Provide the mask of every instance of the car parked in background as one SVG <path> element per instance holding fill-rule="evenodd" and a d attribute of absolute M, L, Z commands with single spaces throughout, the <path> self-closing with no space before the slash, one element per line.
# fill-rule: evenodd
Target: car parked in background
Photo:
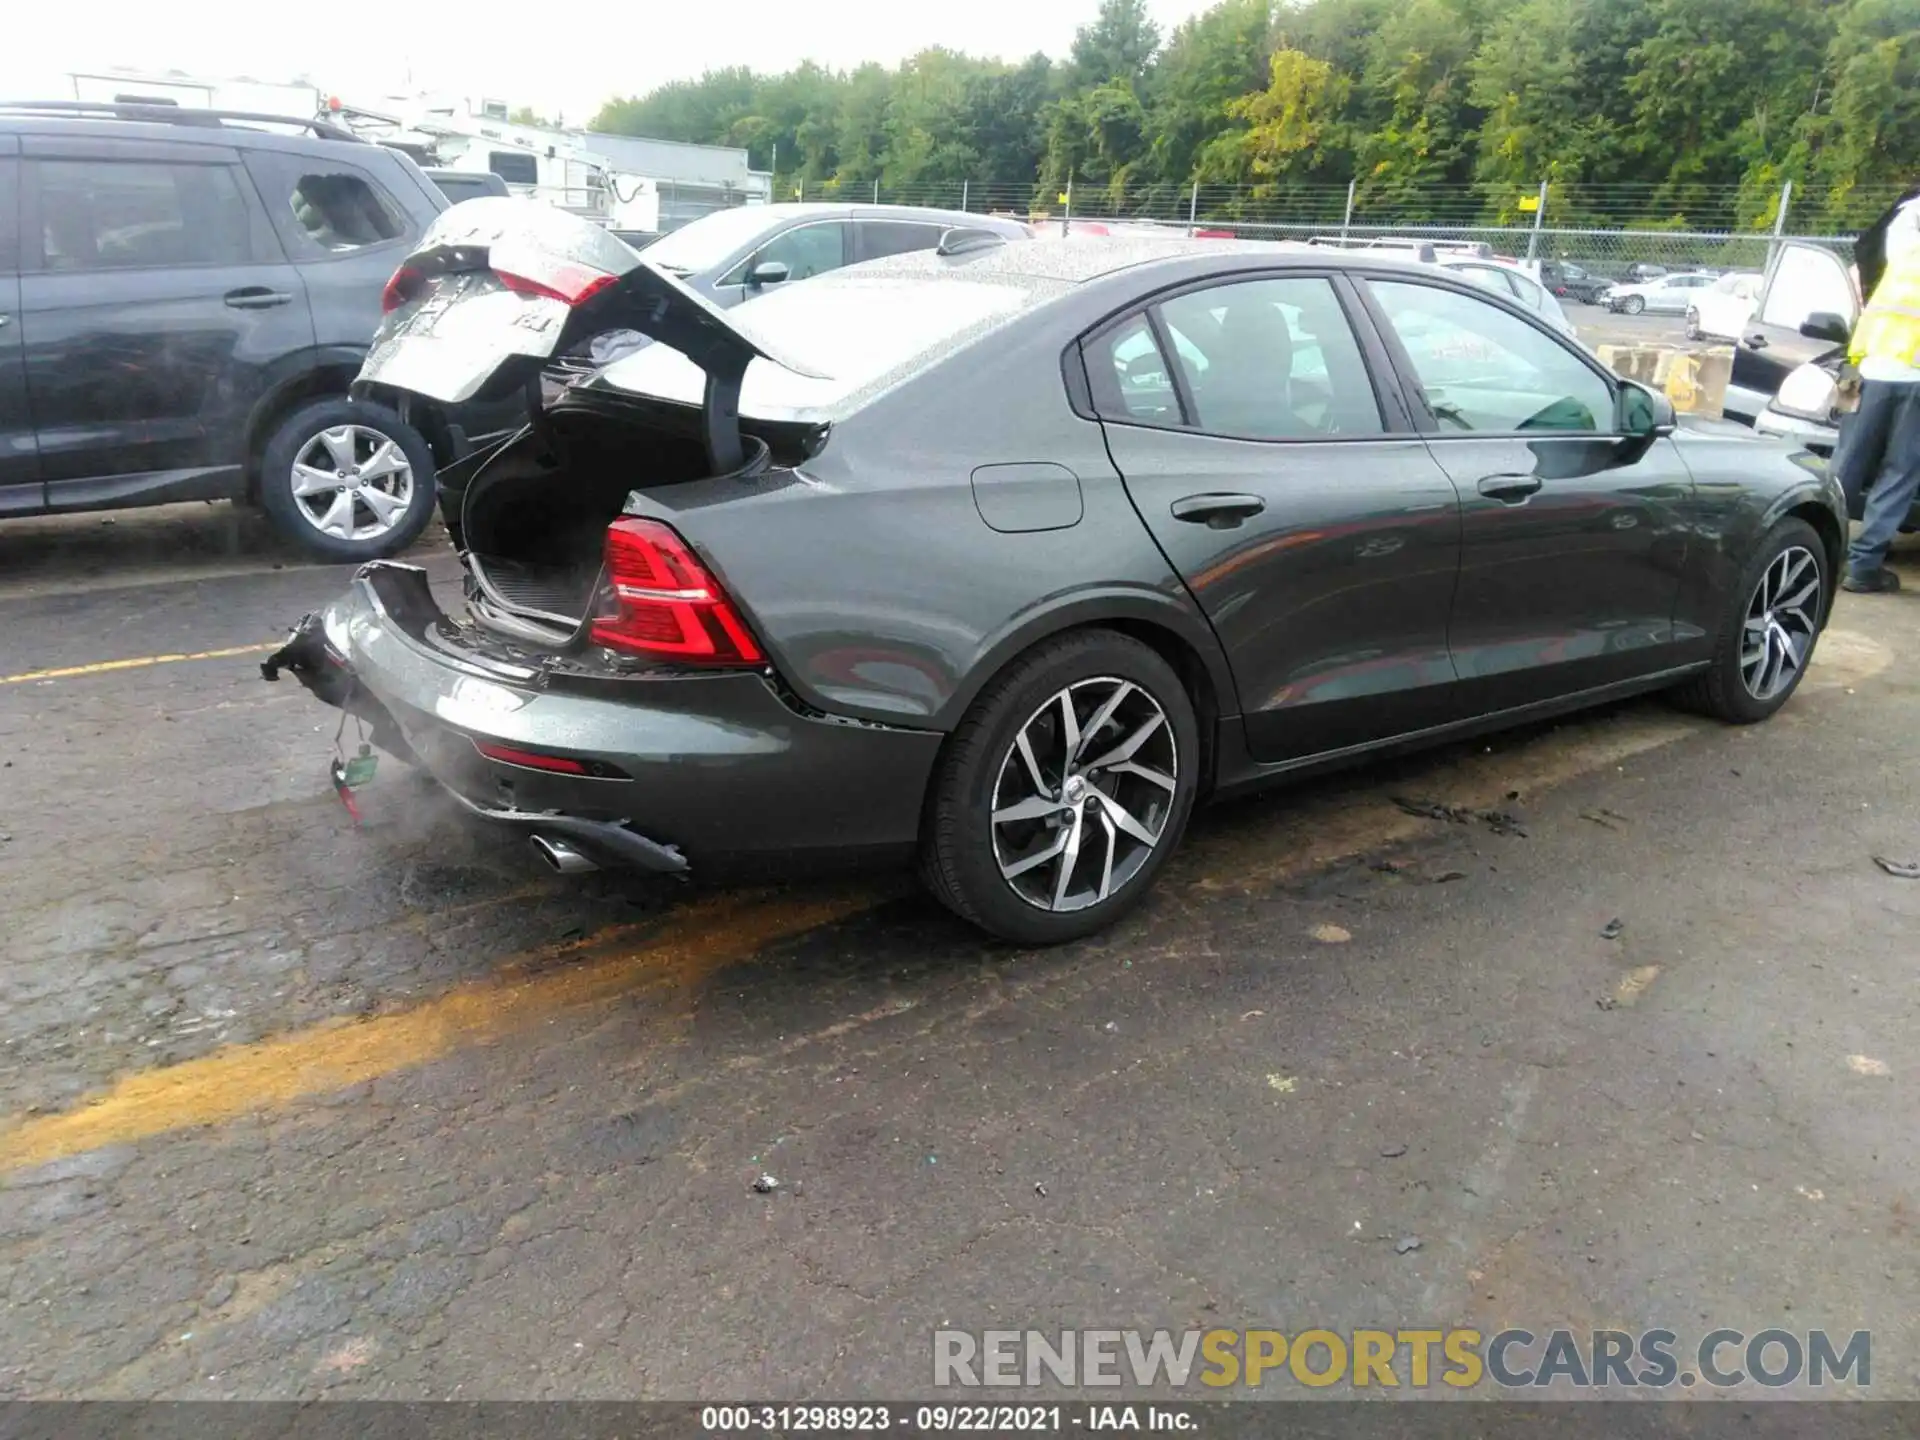
<path fill-rule="evenodd" d="M 1485 260 L 1442 256 L 1435 262 L 1443 268 L 1481 284 L 1499 294 L 1517 299 L 1522 306 L 1535 313 L 1563 334 L 1571 338 L 1577 337 L 1576 329 L 1552 293 L 1516 264 L 1503 264 Z"/>
<path fill-rule="evenodd" d="M 429 436 L 389 405 L 348 396 L 381 316 L 383 286 L 448 201 L 410 158 L 319 121 L 152 105 L 51 102 L 0 105 L 0 336 L 0 516 L 101 510 L 193 500 L 256 502 L 286 538 L 317 558 L 352 562 L 392 554 L 414 540 L 433 514 L 437 468 L 465 452 L 457 416 Z"/>
<path fill-rule="evenodd" d="M 1611 312 L 1631 314 L 1684 314 L 1700 293 L 1713 284 L 1716 277 L 1705 273 L 1690 272 L 1676 275 L 1664 275 L 1640 282 L 1613 285 L 1604 293 L 1603 302 Z"/>
<path fill-rule="evenodd" d="M 944 233 L 956 229 L 988 231 L 1009 239 L 1029 239 L 1034 231 L 1020 221 L 967 212 L 904 206 L 824 203 L 783 203 L 737 207 L 710 213 L 660 237 L 646 248 L 650 262 L 725 308 L 770 288 L 822 274 L 854 263 L 938 246 Z"/>
<path fill-rule="evenodd" d="M 441 168 L 428 168 L 423 172 L 451 204 L 483 196 L 504 197 L 511 193 L 507 183 L 502 177 L 489 171 L 476 172 Z"/>
<path fill-rule="evenodd" d="M 1758 272 L 1736 271 L 1721 275 L 1708 287 L 1698 288 L 1686 311 L 1686 337 L 1691 340 L 1716 339 L 1736 340 L 1745 333 L 1744 326 L 1754 311 L 1765 276 Z"/>
<path fill-rule="evenodd" d="M 446 497 L 449 532 L 467 574 L 464 617 L 444 614 L 422 568 L 376 561 L 264 663 L 370 724 L 373 743 L 425 769 L 467 810 L 519 833 L 563 872 L 612 864 L 675 873 L 916 858 L 934 894 L 964 918 L 1016 944 L 1056 943 L 1102 929 L 1139 901 L 1175 849 L 1197 801 L 1343 763 L 1657 689 L 1735 723 L 1766 719 L 1794 693 L 1825 622 L 1845 533 L 1834 486 L 1783 446 L 1679 427 L 1666 397 L 1615 376 L 1521 303 L 1439 267 L 1382 255 L 1179 238 L 975 245 L 891 256 L 721 309 L 648 258 L 552 207 L 485 199 L 452 209 L 405 263 L 417 280 L 384 323 L 356 391 L 432 409 L 496 392 L 522 395 L 551 355 L 604 327 L 643 327 L 656 342 L 562 392 L 529 429 Z"/>
<path fill-rule="evenodd" d="M 1573 299 L 1586 304 L 1596 304 L 1614 282 L 1571 261 L 1547 260 L 1539 264 L 1539 280 L 1557 297 Z"/>

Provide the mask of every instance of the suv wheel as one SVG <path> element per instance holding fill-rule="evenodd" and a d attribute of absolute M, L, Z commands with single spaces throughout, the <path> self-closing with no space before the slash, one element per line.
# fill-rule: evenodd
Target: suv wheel
<path fill-rule="evenodd" d="M 283 536 L 319 560 L 356 562 L 393 556 L 417 539 L 432 515 L 435 496 L 435 463 L 425 440 L 387 407 L 336 397 L 303 405 L 286 416 L 272 432 L 262 451 L 259 469 L 259 501 Z"/>
<path fill-rule="evenodd" d="M 1193 708 L 1177 675 L 1157 653 L 1137 640 L 1107 630 L 1086 630 L 1038 646 L 988 685 L 956 732 L 934 780 L 922 853 L 922 871 L 933 893 L 956 913 L 1003 939 L 1024 944 L 1052 944 L 1088 935 L 1115 921 L 1140 900 L 1181 839 L 1196 792 L 1199 751 Z"/>

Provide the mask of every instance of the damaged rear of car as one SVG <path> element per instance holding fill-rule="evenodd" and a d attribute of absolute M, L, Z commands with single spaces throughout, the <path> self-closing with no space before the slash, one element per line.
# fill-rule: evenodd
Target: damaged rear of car
<path fill-rule="evenodd" d="M 674 515 L 710 516 L 811 483 L 796 469 L 827 446 L 845 384 L 791 345 L 756 333 L 741 311 L 728 315 L 615 238 L 554 208 L 506 199 L 474 201 L 447 213 L 388 284 L 385 318 L 355 392 L 389 401 L 430 426 L 450 407 L 525 395 L 529 422 L 461 485 L 442 491 L 443 518 L 464 566 L 465 616 L 444 613 L 419 567 L 388 561 L 363 566 L 343 596 L 305 620 L 262 668 L 268 680 L 287 670 L 319 698 L 360 718 L 378 747 L 428 771 L 471 813 L 523 830 L 548 863 L 565 872 L 607 865 L 678 874 L 690 865 L 771 860 L 786 872 L 811 856 L 829 863 L 912 847 L 921 792 L 942 738 L 932 730 L 831 716 L 795 695 L 770 656 L 751 602 Z M 556 394 L 551 373 L 616 329 L 662 341 L 629 359 L 641 383 L 617 385 L 603 372 L 577 370 Z M 784 396 L 752 421 L 741 419 L 742 381 L 756 360 Z M 649 498 L 672 490 L 672 508 Z"/>

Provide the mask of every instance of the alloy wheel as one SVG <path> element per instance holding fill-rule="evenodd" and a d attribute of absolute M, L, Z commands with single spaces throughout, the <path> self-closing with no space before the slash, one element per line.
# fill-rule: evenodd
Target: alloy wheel
<path fill-rule="evenodd" d="M 1765 569 L 1747 608 L 1743 631 L 1740 664 L 1742 680 L 1748 694 L 1758 701 L 1770 701 L 1795 683 L 1813 648 L 1822 584 L 1819 562 L 1807 548 L 1796 545 L 1784 549 Z"/>
<path fill-rule="evenodd" d="M 1006 883 L 1030 906 L 1056 912 L 1079 910 L 1103 902 L 1133 879 L 1158 849 L 1173 811 L 1179 776 L 1179 758 L 1171 725 L 1160 703 L 1137 683 L 1111 676 L 1085 679 L 1057 692 L 1024 723 L 1000 763 L 991 803 L 993 854 Z"/>
<path fill-rule="evenodd" d="M 383 537 L 404 519 L 413 499 L 415 482 L 412 467 L 399 443 L 375 428 L 352 424 L 319 431 L 298 450 L 292 469 L 292 493 L 301 516 L 323 534 L 345 540 L 362 541 Z"/>

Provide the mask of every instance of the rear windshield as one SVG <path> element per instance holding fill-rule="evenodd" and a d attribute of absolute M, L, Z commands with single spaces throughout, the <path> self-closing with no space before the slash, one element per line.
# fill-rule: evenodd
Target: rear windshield
<path fill-rule="evenodd" d="M 800 355 L 829 379 L 798 376 L 766 360 L 755 360 L 746 372 L 741 410 L 770 419 L 795 412 L 834 412 L 856 392 L 994 328 L 1034 301 L 1034 292 L 1016 285 L 896 276 L 862 276 L 844 273 L 798 283 L 749 300 L 727 312 L 728 319 L 745 335 L 771 351 Z M 699 404 L 704 375 L 692 362 L 665 345 L 652 345 L 606 367 L 598 379 L 614 388 Z"/>

